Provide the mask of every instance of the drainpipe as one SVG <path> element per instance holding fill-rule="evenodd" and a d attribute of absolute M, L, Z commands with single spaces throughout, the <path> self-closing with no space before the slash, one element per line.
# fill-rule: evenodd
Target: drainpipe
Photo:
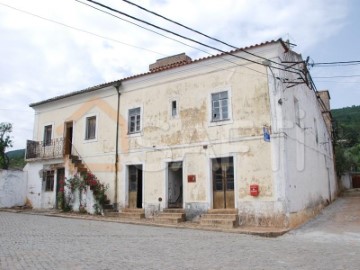
<path fill-rule="evenodd" d="M 115 86 L 117 93 L 118 98 L 117 101 L 117 113 L 116 132 L 116 139 L 115 144 L 116 142 L 115 159 L 115 177 L 114 182 L 115 186 L 114 203 L 114 208 L 117 212 L 118 208 L 118 170 L 119 156 L 118 152 L 119 144 L 118 140 L 119 138 L 119 123 L 120 103 L 120 89 L 119 91 L 120 86 L 120 82 L 118 82 Z"/>

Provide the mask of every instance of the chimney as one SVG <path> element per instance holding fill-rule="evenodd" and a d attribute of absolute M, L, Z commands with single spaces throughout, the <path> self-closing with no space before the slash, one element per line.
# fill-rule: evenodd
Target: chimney
<path fill-rule="evenodd" d="M 180 54 L 171 56 L 159 59 L 154 63 L 149 65 L 149 71 L 153 72 L 162 70 L 170 68 L 187 64 L 192 62 L 192 59 L 184 53 L 182 53 Z"/>

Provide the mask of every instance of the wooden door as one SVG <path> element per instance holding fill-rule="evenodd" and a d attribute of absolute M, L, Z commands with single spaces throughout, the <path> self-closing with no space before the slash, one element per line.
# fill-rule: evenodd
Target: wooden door
<path fill-rule="evenodd" d="M 213 173 L 213 209 L 235 208 L 234 191 L 234 175 L 233 160 L 232 156 L 227 158 L 221 158 L 213 159 L 212 163 Z"/>

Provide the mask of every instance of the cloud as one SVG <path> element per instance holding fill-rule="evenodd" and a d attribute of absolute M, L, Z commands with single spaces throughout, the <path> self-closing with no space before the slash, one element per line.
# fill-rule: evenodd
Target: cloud
<path fill-rule="evenodd" d="M 0 121 L 8 121 L 14 123 L 15 148 L 25 147 L 25 139 L 32 139 L 32 129 L 33 113 L 28 104 L 73 91 L 147 71 L 149 65 L 161 57 L 184 52 L 194 58 L 208 56 L 197 48 L 213 53 L 213 51 L 158 30 L 154 31 L 189 44 L 186 46 L 140 28 L 117 18 L 105 14 L 72 0 L 55 1 L 35 0 L 31 1 L 13 0 L 1 0 L 5 4 L 53 21 L 49 21 L 5 6 L 0 4 L 0 34 L 1 38 L 0 57 L 0 89 L 2 96 L 0 103 Z M 221 39 L 236 46 L 242 47 L 289 35 L 299 44 L 298 51 L 308 50 L 340 31 L 346 22 L 349 5 L 349 1 L 307 0 L 302 1 L 228 0 L 220 1 L 198 0 L 167 1 L 163 0 L 135 1 L 141 5 L 198 30 Z M 101 0 L 106 4 L 182 34 L 196 39 L 202 42 L 215 45 L 222 49 L 229 50 L 227 46 L 216 43 L 130 6 L 121 1 Z"/>

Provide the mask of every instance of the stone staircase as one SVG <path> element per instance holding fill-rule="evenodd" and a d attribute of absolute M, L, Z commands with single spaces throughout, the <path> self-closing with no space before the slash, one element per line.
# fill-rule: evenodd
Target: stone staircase
<path fill-rule="evenodd" d="M 168 209 L 163 209 L 163 211 L 158 214 L 158 215 L 154 217 L 154 221 L 157 223 L 166 224 L 177 224 L 185 221 L 186 219 L 185 213 L 184 209 L 178 208 L 166 208 Z"/>
<path fill-rule="evenodd" d="M 79 174 L 80 172 L 80 175 L 84 175 L 88 173 L 89 173 L 89 172 L 85 165 L 79 157 L 75 155 L 71 155 L 70 158 L 70 159 L 72 163 L 76 169 Z"/>
<path fill-rule="evenodd" d="M 200 221 L 200 225 L 208 227 L 221 228 L 228 229 L 232 228 L 237 227 L 239 223 L 238 210 L 236 209 L 209 209 L 207 213 L 202 215 Z"/>
<path fill-rule="evenodd" d="M 89 173 L 91 173 L 86 166 L 82 161 L 79 156 L 74 155 L 70 155 L 69 158 L 79 174 L 82 176 L 86 176 Z M 105 203 L 102 205 L 104 213 L 107 216 L 113 216 L 119 213 L 117 212 L 116 212 L 113 205 L 107 197 L 105 200 Z"/>
<path fill-rule="evenodd" d="M 139 220 L 145 218 L 145 210 L 140 208 L 123 208 L 121 212 L 119 214 L 118 212 L 118 217 L 122 219 Z"/>

